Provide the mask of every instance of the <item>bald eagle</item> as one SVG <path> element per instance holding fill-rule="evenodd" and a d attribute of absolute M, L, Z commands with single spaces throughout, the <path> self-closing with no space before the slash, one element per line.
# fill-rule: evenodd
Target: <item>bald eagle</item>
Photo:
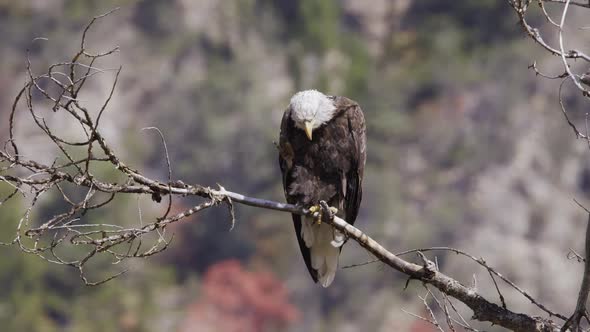
<path fill-rule="evenodd" d="M 366 140 L 364 115 L 358 104 L 354 101 L 345 97 L 335 96 L 328 96 L 316 90 L 307 90 L 296 93 L 291 99 L 289 107 L 285 111 L 282 119 L 279 144 L 279 163 L 282 174 L 284 190 L 287 202 L 316 210 L 320 201 L 324 201 L 336 211 L 336 215 L 353 225 L 357 217 L 362 195 L 362 187 L 363 174 L 366 158 Z M 320 220 L 293 214 L 292 217 L 300 249 L 309 272 L 314 282 L 320 282 L 323 287 L 328 287 L 334 279 L 342 246 L 345 241 L 344 235 Z"/>

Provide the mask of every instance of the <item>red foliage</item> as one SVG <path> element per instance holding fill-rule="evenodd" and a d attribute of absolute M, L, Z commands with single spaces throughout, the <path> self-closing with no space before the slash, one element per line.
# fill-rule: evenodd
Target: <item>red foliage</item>
<path fill-rule="evenodd" d="M 187 317 L 181 328 L 182 332 L 195 331 L 254 332 L 264 331 L 270 328 L 283 327 L 297 320 L 300 312 L 288 301 L 288 293 L 282 282 L 269 273 L 263 272 L 251 272 L 244 269 L 240 262 L 233 260 L 229 260 L 212 265 L 205 274 L 202 285 L 202 296 L 189 307 Z"/>
<path fill-rule="evenodd" d="M 426 321 L 420 319 L 416 319 L 416 320 L 412 322 L 409 328 L 409 332 L 437 332 L 438 330 L 434 325 Z M 428 317 L 429 314 L 424 309 L 422 317 Z"/>

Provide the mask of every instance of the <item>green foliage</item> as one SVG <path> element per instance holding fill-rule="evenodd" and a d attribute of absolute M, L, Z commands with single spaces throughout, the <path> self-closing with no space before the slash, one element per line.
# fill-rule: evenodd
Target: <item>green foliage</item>
<path fill-rule="evenodd" d="M 117 7 L 124 7 L 138 1 L 134 0 L 105 0 L 101 1 L 79 0 L 64 0 L 62 5 L 63 11 L 71 21 L 67 22 L 70 24 L 74 22 L 80 24 L 87 24 L 88 17 L 91 17 L 102 14 Z"/>
<path fill-rule="evenodd" d="M 68 267 L 51 264 L 34 255 L 21 252 L 17 246 L 1 247 L 0 263 L 0 322 L 3 331 L 18 331 L 45 332 L 62 331 L 68 326 L 74 331 L 111 331 L 122 330 L 125 324 L 124 315 L 133 316 L 137 324 L 137 331 L 150 328 L 139 318 L 149 316 L 153 309 L 155 290 L 150 286 L 158 284 L 165 285 L 170 283 L 171 276 L 165 267 L 152 272 L 145 270 L 142 274 L 132 273 L 128 282 L 124 276 L 105 287 L 85 287 L 79 278 L 78 271 Z M 9 240 L 8 236 L 14 236 L 16 223 L 22 210 L 18 199 L 9 201 L 0 211 L 0 232 L 3 236 L 2 241 Z M 94 278 L 105 277 L 117 271 L 103 260 L 91 265 L 90 270 Z M 112 212 L 112 216 L 104 215 L 90 217 L 98 222 L 104 222 L 123 216 L 126 204 L 122 201 Z M 2 182 L 0 188 L 0 196 L 4 197 L 9 188 Z M 98 273 L 100 268 L 105 273 Z"/>
<path fill-rule="evenodd" d="M 299 3 L 299 9 L 301 17 L 300 29 L 304 44 L 310 50 L 322 51 L 339 46 L 338 45 L 340 29 L 339 10 L 337 3 L 333 0 L 301 0 Z"/>
<path fill-rule="evenodd" d="M 464 49 L 484 47 L 489 47 L 491 43 L 504 42 L 519 35 L 519 30 L 514 28 L 516 23 L 508 4 L 502 1 L 492 0 L 474 0 L 445 2 L 434 0 L 415 1 L 408 13 L 406 24 L 416 26 L 419 34 L 433 37 L 438 35 L 439 31 L 452 27 L 461 31 L 463 38 L 460 45 Z"/>
<path fill-rule="evenodd" d="M 372 72 L 373 64 L 362 42 L 359 38 L 352 37 L 348 39 L 346 43 L 342 43 L 343 50 L 350 60 L 350 65 L 344 77 L 345 77 L 346 86 L 344 90 L 344 94 L 356 100 L 364 100 L 368 92 L 368 81 Z"/>

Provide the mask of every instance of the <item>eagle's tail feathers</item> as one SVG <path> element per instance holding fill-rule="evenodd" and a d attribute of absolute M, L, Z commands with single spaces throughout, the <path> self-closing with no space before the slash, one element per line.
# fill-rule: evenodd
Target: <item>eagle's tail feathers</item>
<path fill-rule="evenodd" d="M 309 244 L 306 240 L 306 245 L 311 244 L 310 248 L 311 264 L 312 268 L 316 270 L 318 274 L 318 277 L 323 287 L 328 287 L 334 279 L 338 264 L 338 259 L 340 251 L 340 245 L 336 247 L 333 243 L 335 240 L 344 242 L 342 234 L 336 234 L 330 226 L 326 224 L 320 224 L 314 223 L 312 219 L 306 219 L 304 222 L 307 226 L 302 227 L 302 233 L 307 232 L 312 233 L 312 235 L 307 234 L 307 238 L 311 237 L 313 241 Z M 336 240 L 341 236 L 342 240 Z M 305 240 L 306 235 L 302 234 Z"/>
<path fill-rule="evenodd" d="M 315 234 L 313 227 L 313 223 L 314 223 L 313 219 L 308 217 L 305 217 L 302 223 L 301 232 L 301 236 L 303 239 L 307 247 L 310 248 L 312 247 L 314 242 Z"/>
<path fill-rule="evenodd" d="M 322 274 L 320 274 L 319 278 L 323 287 L 327 287 L 331 284 L 334 279 L 336 272 L 338 264 L 338 258 L 340 250 L 331 246 L 327 246 L 329 247 L 327 255 L 325 258 L 325 263 L 326 271 Z"/>
<path fill-rule="evenodd" d="M 325 288 L 329 287 L 332 282 L 333 282 L 335 275 L 335 270 L 334 272 L 330 271 L 329 270 L 326 274 L 318 276 L 321 283 L 321 285 Z"/>

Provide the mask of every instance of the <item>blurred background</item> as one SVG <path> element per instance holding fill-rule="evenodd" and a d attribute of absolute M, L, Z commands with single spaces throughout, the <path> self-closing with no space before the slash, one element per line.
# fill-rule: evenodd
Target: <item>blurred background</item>
<path fill-rule="evenodd" d="M 587 146 L 575 137 L 561 116 L 557 96 L 558 83 L 537 78 L 527 67 L 535 60 L 549 73 L 560 74 L 559 65 L 525 37 L 507 1 L 489 0 L 450 1 L 430 0 L 198 0 L 93 1 L 73 0 L 0 1 L 0 138 L 7 138 L 7 117 L 12 101 L 26 79 L 25 50 L 30 47 L 33 70 L 44 71 L 49 64 L 70 59 L 79 45 L 81 32 L 92 17 L 120 5 L 122 9 L 95 25 L 87 43 L 91 50 L 105 50 L 117 44 L 122 49 L 101 67 L 124 66 L 113 101 L 102 122 L 103 132 L 125 163 L 163 181 L 167 173 L 162 144 L 155 134 L 140 129 L 156 125 L 165 135 L 176 180 L 213 186 L 221 184 L 228 189 L 256 197 L 283 201 L 276 149 L 281 115 L 295 91 L 314 88 L 330 94 L 347 96 L 361 103 L 367 122 L 368 152 L 363 201 L 357 225 L 393 252 L 422 247 L 447 246 L 461 248 L 485 260 L 552 309 L 565 313 L 573 311 L 582 265 L 566 258 L 570 248 L 581 251 L 586 216 L 571 198 L 587 203 L 590 197 L 590 169 Z M 237 224 L 232 231 L 225 207 L 207 211 L 171 227 L 175 237 L 169 249 L 158 256 L 126 263 L 131 272 L 100 287 L 85 287 L 74 269 L 46 263 L 13 247 L 0 247 L 0 325 L 3 331 L 430 331 L 434 328 L 401 311 L 426 314 L 419 296 L 426 292 L 417 282 L 404 289 L 407 278 L 378 263 L 338 271 L 334 284 L 326 290 L 312 282 L 301 258 L 289 215 L 237 205 Z M 498 299 L 486 271 L 455 255 L 436 254 L 441 270 L 470 286 L 476 278 L 478 290 L 494 302 Z M 137 199 L 130 198 L 99 214 L 99 220 L 131 226 L 138 223 Z M 20 122 L 20 143 L 25 152 L 50 160 L 57 152 Z M 0 240 L 10 240 L 21 208 L 17 205 L 0 209 Z M 85 99 L 95 107 L 107 96 L 112 76 L 105 75 L 86 87 Z M 361 263 L 372 258 L 350 241 L 340 257 L 340 266 Z M 506 289 L 502 290 L 511 309 L 541 315 L 524 297 Z M 566 101 L 574 119 L 583 121 L 582 101 L 566 94 Z M 125 267 L 108 265 L 90 275 L 94 280 Z M 39 217 L 59 211 L 60 205 L 48 198 Z M 146 200 L 141 202 L 156 212 L 166 207 Z M 178 209 L 192 204 L 189 199 L 176 202 Z M 34 37 L 46 37 L 49 41 L 30 43 Z M 486 323 L 473 326 L 493 331 Z M 51 125 L 67 130 L 58 120 Z M 458 305 L 468 318 L 471 312 Z"/>

